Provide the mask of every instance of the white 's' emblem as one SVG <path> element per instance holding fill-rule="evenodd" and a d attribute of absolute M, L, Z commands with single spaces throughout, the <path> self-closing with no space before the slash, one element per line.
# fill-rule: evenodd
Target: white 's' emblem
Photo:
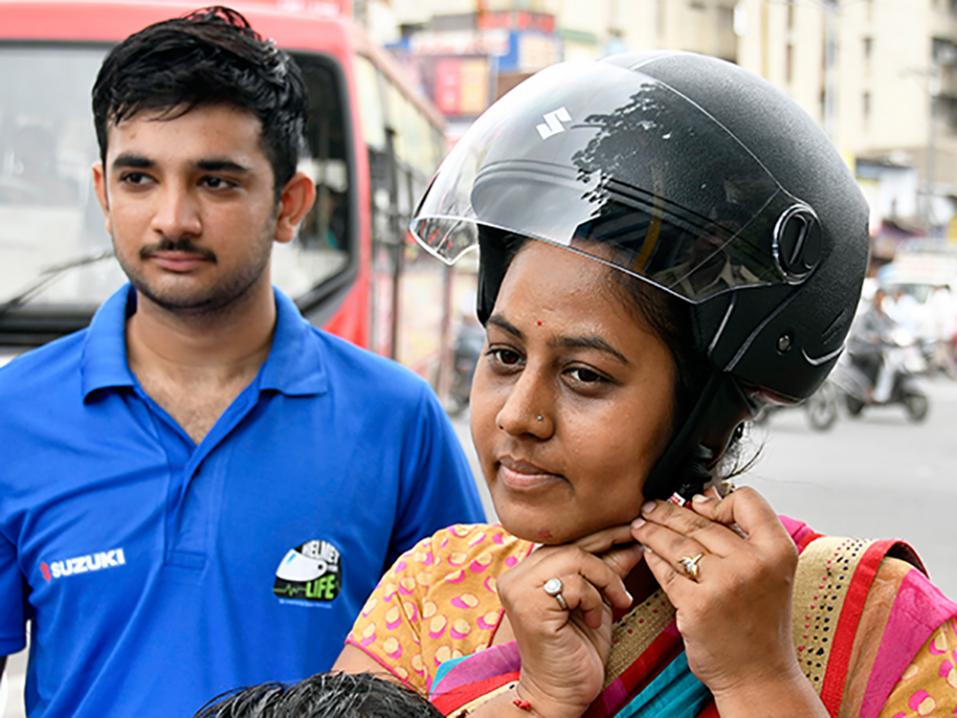
<path fill-rule="evenodd" d="M 571 122 L 571 117 L 566 108 L 563 106 L 556 110 L 545 114 L 544 117 L 545 122 L 537 125 L 536 128 L 542 139 L 547 139 L 553 135 L 566 131 L 561 122 Z"/>

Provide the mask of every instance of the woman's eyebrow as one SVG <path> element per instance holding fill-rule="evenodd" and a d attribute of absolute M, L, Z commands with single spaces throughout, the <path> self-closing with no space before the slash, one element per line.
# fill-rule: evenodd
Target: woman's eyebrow
<path fill-rule="evenodd" d="M 598 350 L 611 356 L 626 366 L 630 366 L 631 363 L 624 354 L 619 351 L 601 337 L 592 335 L 585 336 L 561 337 L 549 343 L 555 346 L 572 349 L 587 349 Z"/>
<path fill-rule="evenodd" d="M 549 345 L 570 349 L 590 349 L 600 351 L 609 355 L 628 367 L 631 363 L 624 354 L 615 348 L 603 338 L 595 335 L 574 336 L 561 337 L 551 341 Z M 495 326 L 521 340 L 525 339 L 524 333 L 514 325 L 499 314 L 494 314 L 488 318 L 487 324 Z"/>
<path fill-rule="evenodd" d="M 499 314 L 492 314 L 487 321 L 487 324 L 495 326 L 519 339 L 524 340 L 525 336 L 518 328 Z"/>

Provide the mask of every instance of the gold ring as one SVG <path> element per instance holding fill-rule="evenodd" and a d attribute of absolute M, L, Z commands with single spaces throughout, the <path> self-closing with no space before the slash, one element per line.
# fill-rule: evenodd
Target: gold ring
<path fill-rule="evenodd" d="M 699 563 L 705 553 L 699 553 L 693 556 L 683 556 L 678 560 L 687 576 L 692 580 L 697 581 L 699 577 Z"/>
<path fill-rule="evenodd" d="M 715 483 L 715 488 L 720 498 L 725 498 L 737 490 L 737 487 L 734 481 L 729 479 Z"/>

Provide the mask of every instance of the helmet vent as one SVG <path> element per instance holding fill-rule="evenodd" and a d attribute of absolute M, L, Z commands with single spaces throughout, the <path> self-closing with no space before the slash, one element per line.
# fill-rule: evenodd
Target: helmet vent
<path fill-rule="evenodd" d="M 787 282 L 794 284 L 801 283 L 815 269 L 821 258 L 821 249 L 822 245 L 820 227 L 816 216 L 810 208 L 802 205 L 796 205 L 791 207 L 782 214 L 775 226 L 772 253 L 777 267 Z"/>

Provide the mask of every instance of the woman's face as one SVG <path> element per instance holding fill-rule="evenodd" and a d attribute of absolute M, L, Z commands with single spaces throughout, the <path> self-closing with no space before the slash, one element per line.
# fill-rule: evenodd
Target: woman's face
<path fill-rule="evenodd" d="M 608 275 L 615 270 L 567 250 L 532 240 L 522 248 L 508 269 L 488 324 L 486 355 L 479 360 L 471 393 L 471 424 L 473 440 L 499 517 L 508 532 L 529 540 L 550 544 L 567 542 L 615 524 L 626 523 L 639 515 L 644 480 L 670 438 L 676 368 L 668 348 L 632 307 Z"/>

